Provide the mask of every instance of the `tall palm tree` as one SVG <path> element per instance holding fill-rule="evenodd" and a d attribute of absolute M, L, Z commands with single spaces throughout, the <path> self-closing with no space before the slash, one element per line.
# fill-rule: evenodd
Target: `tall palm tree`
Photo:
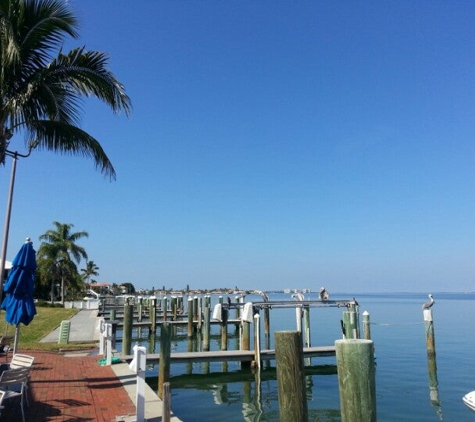
<path fill-rule="evenodd" d="M 74 282 L 75 277 L 78 273 L 75 262 L 79 264 L 82 258 L 87 259 L 87 254 L 84 248 L 76 244 L 77 240 L 88 236 L 87 231 L 72 232 L 73 224 L 65 224 L 54 221 L 53 224 L 57 230 L 49 230 L 39 237 L 42 242 L 37 253 L 37 258 L 41 267 L 48 271 L 51 278 L 51 288 L 52 302 L 54 297 L 54 284 L 59 279 L 61 283 L 61 300 L 64 305 L 64 288 L 67 281 Z"/>
<path fill-rule="evenodd" d="M 38 149 L 45 149 L 64 154 L 70 154 L 91 157 L 94 161 L 96 167 L 106 176 L 115 179 L 116 174 L 113 166 L 100 144 L 94 137 L 79 128 L 81 105 L 81 100 L 85 97 L 96 97 L 107 105 L 115 112 L 124 111 L 128 115 L 131 110 L 131 102 L 123 86 L 107 68 L 109 58 L 104 52 L 88 51 L 82 46 L 65 53 L 61 49 L 67 37 L 78 38 L 78 20 L 65 0 L 0 0 L 0 165 L 5 163 L 5 151 L 14 133 L 20 131 L 25 134 L 28 142 L 32 140 L 36 143 Z"/>
<path fill-rule="evenodd" d="M 86 264 L 86 268 L 81 269 L 82 275 L 82 277 L 85 281 L 88 287 L 89 287 L 90 282 L 94 282 L 94 280 L 91 280 L 91 276 L 99 276 L 99 271 L 98 273 L 99 267 L 93 262 L 95 261 L 87 261 Z"/>

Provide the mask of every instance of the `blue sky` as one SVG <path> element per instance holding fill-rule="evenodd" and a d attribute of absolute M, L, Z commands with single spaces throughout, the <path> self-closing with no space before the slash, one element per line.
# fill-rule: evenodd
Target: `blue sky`
<path fill-rule="evenodd" d="M 81 19 L 81 38 L 66 47 L 81 46 L 110 53 L 111 68 L 132 98 L 134 109 L 131 117 L 115 116 L 98 101 L 85 101 L 83 127 L 100 141 L 118 171 L 115 183 L 103 178 L 86 159 L 37 151 L 18 163 L 7 259 L 11 260 L 28 235 L 38 248 L 38 237 L 58 221 L 89 232 L 89 238 L 80 243 L 100 269 L 99 282 L 131 282 L 138 288 L 162 287 L 191 288 L 237 287 L 246 289 L 321 288 L 336 292 L 401 291 L 474 291 L 475 268 L 475 3 L 464 1 L 368 1 L 364 2 L 276 1 L 181 1 L 69 0 Z M 11 164 L 0 170 L 0 196 L 6 201 Z M 14 137 L 10 148 L 22 151 L 23 139 Z M 0 222 L 4 217 L 4 206 L 0 205 Z"/>

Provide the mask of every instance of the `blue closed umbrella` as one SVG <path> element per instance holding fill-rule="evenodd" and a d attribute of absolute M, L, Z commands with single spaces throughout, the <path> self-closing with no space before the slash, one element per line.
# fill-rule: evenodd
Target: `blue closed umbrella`
<path fill-rule="evenodd" d="M 12 262 L 12 266 L 7 279 L 4 285 L 5 297 L 0 308 L 6 311 L 5 320 L 9 323 L 16 326 L 16 330 L 14 352 L 15 354 L 17 348 L 19 328 L 20 323 L 27 325 L 31 322 L 36 314 L 36 310 L 33 297 L 34 293 L 34 282 L 36 266 L 36 253 L 31 242 L 28 238 L 24 245 L 23 245 Z"/>

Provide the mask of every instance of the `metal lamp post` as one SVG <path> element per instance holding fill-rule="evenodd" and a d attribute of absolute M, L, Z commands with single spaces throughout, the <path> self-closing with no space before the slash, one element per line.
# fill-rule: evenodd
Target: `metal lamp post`
<path fill-rule="evenodd" d="M 28 157 L 31 153 L 32 149 L 36 147 L 37 143 L 35 142 L 30 142 L 27 154 L 21 154 L 16 151 L 14 152 L 5 149 L 5 154 L 13 158 L 12 168 L 6 212 L 4 234 L 3 238 L 0 268 L 0 304 L 3 299 L 3 290 L 6 256 L 8 241 L 10 222 L 11 211 L 14 187 L 16 170 L 16 164 L 19 157 L 24 158 Z"/>

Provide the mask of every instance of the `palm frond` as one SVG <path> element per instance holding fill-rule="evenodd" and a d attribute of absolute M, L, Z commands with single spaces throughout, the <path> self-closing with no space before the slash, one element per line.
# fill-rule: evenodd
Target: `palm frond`
<path fill-rule="evenodd" d="M 94 159 L 95 166 L 102 174 L 110 178 L 111 180 L 116 178 L 116 173 L 112 164 L 99 142 L 86 132 L 79 128 L 64 122 L 47 120 L 40 120 L 36 121 L 31 121 L 27 123 L 28 130 L 32 138 L 38 141 L 38 149 L 43 149 L 67 155 L 80 155 Z"/>
<path fill-rule="evenodd" d="M 5 137 L 6 129 L 13 132 L 25 128 L 31 138 L 39 142 L 39 147 L 64 154 L 81 155 L 93 158 L 96 168 L 111 179 L 115 179 L 115 171 L 109 159 L 96 139 L 79 128 L 83 99 L 89 97 L 94 97 L 105 103 L 116 113 L 124 111 L 127 116 L 131 111 L 131 101 L 122 85 L 108 68 L 109 59 L 106 54 L 94 51 L 86 51 L 84 47 L 74 49 L 64 55 L 60 50 L 67 36 L 77 37 L 78 21 L 65 0 L 0 0 L 0 165 L 2 164 L 6 145 Z"/>

